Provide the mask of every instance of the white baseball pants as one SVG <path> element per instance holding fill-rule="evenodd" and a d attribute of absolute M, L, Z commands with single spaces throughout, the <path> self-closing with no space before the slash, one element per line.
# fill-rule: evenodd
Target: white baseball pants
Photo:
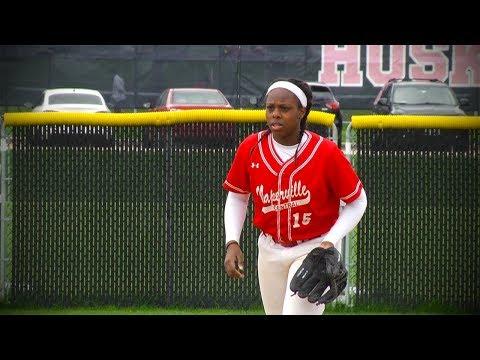
<path fill-rule="evenodd" d="M 301 298 L 297 295 L 293 296 L 289 286 L 291 279 L 308 253 L 314 248 L 318 246 L 324 237 L 323 236 L 304 242 L 292 247 L 285 247 L 274 242 L 271 236 L 263 234 L 263 231 L 258 238 L 258 274 L 261 296 L 266 315 L 319 315 L 323 314 L 325 308 L 325 304 L 316 305 L 308 302 L 307 298 Z"/>

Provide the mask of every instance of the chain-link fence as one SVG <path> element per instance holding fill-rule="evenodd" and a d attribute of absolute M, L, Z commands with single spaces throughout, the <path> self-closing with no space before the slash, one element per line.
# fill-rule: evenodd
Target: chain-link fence
<path fill-rule="evenodd" d="M 251 226 L 251 210 L 247 218 L 242 237 L 242 245 L 246 260 L 246 278 L 241 283 L 228 279 L 223 269 L 224 247 L 224 231 L 223 212 L 226 194 L 221 187 L 239 142 L 249 134 L 265 127 L 260 123 L 192 123 L 167 126 L 106 127 L 65 125 L 51 126 L 13 126 L 9 159 L 12 182 L 9 204 L 13 201 L 11 231 L 7 231 L 9 300 L 14 304 L 57 305 L 87 305 L 92 304 L 250 307 L 261 305 L 256 275 L 256 242 L 259 232 Z M 329 130 L 322 126 L 312 124 L 310 128 L 326 136 Z"/>
<path fill-rule="evenodd" d="M 256 243 L 258 232 L 251 225 L 251 208 L 241 236 L 246 260 L 246 278 L 241 283 L 229 280 L 223 270 L 224 243 L 223 210 L 226 193 L 220 188 L 239 143 L 246 135 L 264 128 L 263 123 L 208 123 L 190 123 L 162 126 L 83 126 L 67 125 L 15 126 L 10 128 L 11 138 L 2 140 L 2 232 L 7 271 L 1 274 L 7 283 L 8 300 L 16 304 L 57 305 L 94 304 L 250 307 L 261 305 L 256 275 Z M 345 150 L 365 185 L 368 201 L 366 213 L 357 227 L 348 237 L 345 259 L 349 269 L 348 304 L 384 304 L 398 307 L 436 304 L 474 312 L 479 310 L 479 260 L 480 209 L 477 205 L 480 197 L 479 129 L 419 129 L 357 128 L 348 130 Z M 330 138 L 329 128 L 311 123 L 310 129 Z"/>
<path fill-rule="evenodd" d="M 476 312 L 480 310 L 479 271 L 480 239 L 480 181 L 478 175 L 480 171 L 480 130 L 476 129 L 451 129 L 439 128 L 391 129 L 374 126 L 370 128 L 348 129 L 347 151 L 365 186 L 368 202 L 366 213 L 356 230 L 349 236 L 350 252 L 350 270 L 349 287 L 352 301 L 359 305 L 373 304 L 392 306 L 397 308 L 435 305 Z"/>

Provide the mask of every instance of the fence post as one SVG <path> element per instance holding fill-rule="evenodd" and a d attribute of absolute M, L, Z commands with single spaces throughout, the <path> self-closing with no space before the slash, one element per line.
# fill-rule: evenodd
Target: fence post
<path fill-rule="evenodd" d="M 347 233 L 343 240 L 344 242 L 345 253 L 344 258 L 345 262 L 345 266 L 348 272 L 346 290 L 346 304 L 350 306 L 351 300 L 350 296 L 351 290 L 351 283 L 349 278 L 351 273 L 350 265 L 350 233 Z M 350 132 L 351 130 L 351 121 L 346 130 L 345 154 L 352 164 L 351 138 Z"/>
<path fill-rule="evenodd" d="M 166 292 L 166 305 L 168 306 L 172 305 L 174 296 L 174 280 L 173 278 L 175 273 L 173 267 L 175 263 L 173 249 L 173 233 L 172 228 L 173 224 L 172 220 L 171 201 L 171 194 L 173 183 L 172 159 L 173 157 L 173 125 L 169 123 L 167 130 L 167 135 L 164 148 L 164 177 L 165 181 L 164 185 L 164 197 L 166 233 L 166 277 L 167 281 Z"/>
<path fill-rule="evenodd" d="M 336 143 L 337 143 L 338 137 L 338 131 L 336 126 L 334 122 L 332 125 L 331 131 L 332 129 L 332 141 Z M 340 145 L 339 148 L 341 149 Z"/>
<path fill-rule="evenodd" d="M 237 79 L 236 78 L 237 84 L 237 90 L 236 88 L 237 94 L 237 99 L 236 104 L 237 108 L 241 108 L 241 94 L 240 96 L 241 88 L 241 45 L 238 45 L 237 62 L 237 71 L 236 75 Z"/>
<path fill-rule="evenodd" d="M 0 177 L 0 302 L 6 299 L 6 250 L 5 227 L 5 217 L 6 211 L 5 207 L 6 199 L 6 156 L 7 146 L 5 132 L 3 113 L 0 119 L 1 124 L 0 137 L 1 144 L 0 145 L 1 160 Z"/>
<path fill-rule="evenodd" d="M 336 124 L 338 131 L 337 143 L 339 148 L 342 148 L 342 140 L 343 122 L 343 116 L 340 110 L 339 110 L 337 115 L 336 115 L 334 123 L 336 123 Z"/>

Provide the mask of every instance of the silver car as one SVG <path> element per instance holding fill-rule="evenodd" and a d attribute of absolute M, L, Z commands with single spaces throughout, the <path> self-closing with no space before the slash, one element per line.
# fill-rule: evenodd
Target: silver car
<path fill-rule="evenodd" d="M 96 90 L 77 88 L 58 88 L 44 90 L 39 100 L 35 105 L 25 104 L 27 107 L 31 107 L 33 112 L 60 112 L 83 113 L 109 113 L 111 112 L 100 92 Z M 71 125 L 58 125 L 45 128 L 40 127 L 33 129 L 31 141 L 35 143 L 39 143 L 57 145 L 81 145 L 86 143 L 91 144 L 107 144 L 113 140 L 112 129 L 107 127 L 91 127 Z"/>
<path fill-rule="evenodd" d="M 44 91 L 38 104 L 32 108 L 32 112 L 75 112 L 98 113 L 109 113 L 110 111 L 103 97 L 100 92 L 96 90 L 73 88 L 61 88 L 57 89 L 48 89 Z"/>

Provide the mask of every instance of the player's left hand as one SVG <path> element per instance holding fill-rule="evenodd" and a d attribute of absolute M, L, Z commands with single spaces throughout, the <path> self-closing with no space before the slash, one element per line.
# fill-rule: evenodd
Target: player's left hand
<path fill-rule="evenodd" d="M 326 249 L 322 246 L 313 249 L 304 260 L 299 268 L 294 275 L 290 283 L 290 289 L 301 298 L 308 298 L 309 303 L 324 304 L 329 303 L 336 299 L 346 286 L 348 274 L 340 258 L 340 254 L 333 246 Z M 324 294 L 328 286 L 329 290 Z"/>

